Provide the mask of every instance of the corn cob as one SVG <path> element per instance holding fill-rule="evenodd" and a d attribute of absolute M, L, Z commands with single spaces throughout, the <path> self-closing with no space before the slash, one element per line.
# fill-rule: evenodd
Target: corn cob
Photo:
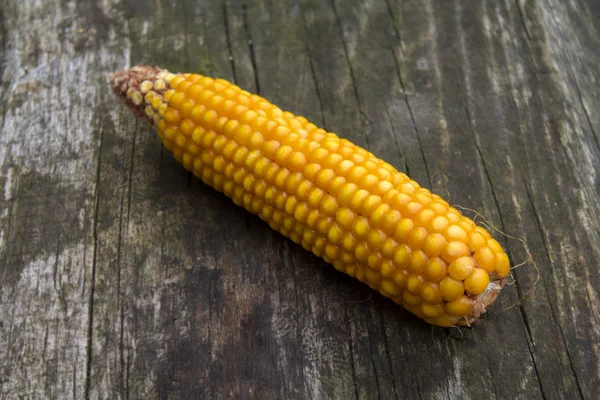
<path fill-rule="evenodd" d="M 209 185 L 233 199 L 235 203 L 256 214 L 273 228 L 347 274 L 363 282 L 429 323 L 441 326 L 470 325 L 483 314 L 499 293 L 510 270 L 509 259 L 498 242 L 484 229 L 452 207 L 445 201 L 368 151 L 316 126 L 302 117 L 283 111 L 263 98 L 243 90 L 228 81 L 195 74 L 173 74 L 165 70 L 143 65 L 111 75 L 112 89 L 135 114 L 146 119 L 156 130 L 164 145 L 183 166 Z"/>

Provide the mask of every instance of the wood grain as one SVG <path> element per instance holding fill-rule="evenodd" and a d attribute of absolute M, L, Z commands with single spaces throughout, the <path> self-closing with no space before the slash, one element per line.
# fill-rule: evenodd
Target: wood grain
<path fill-rule="evenodd" d="M 0 11 L 0 398 L 177 398 L 344 399 L 596 398 L 600 379 L 600 206 L 600 85 L 600 6 L 591 0 L 329 0 L 77 1 L 51 0 L 42 2 L 7 0 Z M 539 270 L 528 264 L 513 270 L 514 282 L 505 289 L 487 318 L 471 329 L 433 328 L 270 230 L 268 226 L 195 179 L 174 161 L 147 126 L 135 121 L 110 93 L 106 75 L 118 69 L 143 63 L 223 77 L 365 147 L 452 202 L 478 210 L 498 228 L 525 241 Z M 520 242 L 496 235 L 516 265 L 528 257 Z"/>

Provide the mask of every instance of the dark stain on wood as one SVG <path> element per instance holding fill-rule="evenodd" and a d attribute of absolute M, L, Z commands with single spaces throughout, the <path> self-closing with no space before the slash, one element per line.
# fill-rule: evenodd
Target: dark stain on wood
<path fill-rule="evenodd" d="M 59 0 L 39 2 L 9 0 L 0 10 L 0 394 L 2 398 L 331 398 L 383 399 L 424 398 L 595 398 L 600 379 L 600 277 L 596 260 L 600 259 L 600 178 L 600 92 L 598 88 L 600 7 L 593 1 L 367 0 L 363 1 L 263 0 L 66 2 Z M 111 94 L 106 77 L 117 69 L 141 63 L 223 77 L 365 147 L 449 200 L 481 211 L 496 227 L 525 240 L 540 271 L 527 264 L 513 271 L 514 283 L 506 288 L 487 318 L 471 329 L 433 328 L 269 229 L 267 225 L 193 178 L 168 155 L 149 128 L 133 119 Z M 497 235 L 515 264 L 527 257 L 520 243 Z"/>

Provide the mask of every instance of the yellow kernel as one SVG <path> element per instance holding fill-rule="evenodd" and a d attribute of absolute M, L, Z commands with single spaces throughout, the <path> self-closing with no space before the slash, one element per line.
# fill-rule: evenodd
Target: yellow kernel
<path fill-rule="evenodd" d="M 476 232 L 471 233 L 470 238 L 469 236 L 468 244 L 471 250 L 471 251 L 475 252 L 486 246 L 487 242 L 487 240 L 484 235 L 483 236 L 480 232 L 474 231 Z"/>
<path fill-rule="evenodd" d="M 410 196 L 404 193 L 398 192 L 395 196 L 391 197 L 390 202 L 391 205 L 396 209 L 401 211 L 404 206 L 408 204 L 411 200 Z"/>
<path fill-rule="evenodd" d="M 325 214 L 330 216 L 334 216 L 336 213 L 339 206 L 338 205 L 336 199 L 332 196 L 328 194 L 326 194 L 321 204 L 320 210 Z"/>
<path fill-rule="evenodd" d="M 380 204 L 372 213 L 370 216 L 371 221 L 377 226 L 381 226 L 384 219 L 386 215 L 390 210 L 391 212 L 391 207 L 387 204 Z"/>
<path fill-rule="evenodd" d="M 306 199 L 308 196 L 312 188 L 313 187 L 311 182 L 306 180 L 303 180 L 298 186 L 296 195 L 301 199 Z"/>
<path fill-rule="evenodd" d="M 465 256 L 467 257 L 461 257 L 451 262 L 448 267 L 448 272 L 451 277 L 457 280 L 465 280 L 472 273 L 475 268 L 475 263 L 471 257 Z"/>
<path fill-rule="evenodd" d="M 354 235 L 359 239 L 363 239 L 364 238 L 368 235 L 370 230 L 370 226 L 368 220 L 363 217 L 358 217 L 354 220 L 353 231 Z"/>
<path fill-rule="evenodd" d="M 438 304 L 442 302 L 442 298 L 439 292 L 439 285 L 435 283 L 427 281 L 423 283 L 420 294 L 422 299 L 427 303 L 434 304 Z"/>
<path fill-rule="evenodd" d="M 348 233 L 345 233 L 343 237 L 341 243 L 342 248 L 350 252 L 354 252 L 357 243 L 352 234 Z"/>
<path fill-rule="evenodd" d="M 365 276 L 369 284 L 375 285 L 376 288 L 379 283 L 380 283 L 381 279 L 381 277 L 379 273 L 373 270 L 367 269 L 365 272 Z"/>
<path fill-rule="evenodd" d="M 193 121 L 197 123 L 201 123 L 203 121 L 204 113 L 206 112 L 206 108 L 202 105 L 198 105 L 198 106 L 193 107 L 190 113 L 190 117 Z M 237 123 L 237 121 L 234 122 Z"/>
<path fill-rule="evenodd" d="M 455 325 L 455 320 L 453 317 L 446 315 L 442 315 L 442 316 L 427 320 L 427 322 L 438 326 L 445 327 L 451 327 Z"/>
<path fill-rule="evenodd" d="M 356 183 L 357 182 L 365 175 L 369 172 L 363 167 L 361 166 L 355 166 L 349 171 L 348 176 L 347 176 L 349 180 Z"/>
<path fill-rule="evenodd" d="M 180 92 L 177 92 L 172 95 L 168 101 L 170 106 L 175 108 L 179 108 L 183 103 L 186 99 L 184 94 Z M 166 95 L 165 98 L 166 100 Z"/>
<path fill-rule="evenodd" d="M 421 288 L 424 282 L 423 276 L 414 274 L 409 274 L 407 282 L 407 289 L 411 292 L 416 294 L 420 293 Z"/>
<path fill-rule="evenodd" d="M 504 251 L 502 247 L 495 239 L 492 239 L 488 241 L 488 247 L 493 251 L 496 253 L 501 253 Z"/>
<path fill-rule="evenodd" d="M 486 290 L 489 283 L 489 273 L 479 268 L 475 268 L 472 272 L 464 281 L 464 287 L 467 292 L 472 295 L 478 295 L 482 293 Z"/>
<path fill-rule="evenodd" d="M 336 215 L 336 220 L 341 227 L 346 230 L 351 230 L 354 219 L 354 214 L 350 209 L 343 207 L 342 207 L 337 210 Z"/>
<path fill-rule="evenodd" d="M 412 201 L 402 206 L 400 210 L 404 216 L 411 217 L 413 217 L 418 211 L 422 209 L 423 205 L 418 202 Z"/>
<path fill-rule="evenodd" d="M 412 181 L 406 182 L 405 182 L 397 186 L 396 189 L 403 193 L 410 195 L 414 193 L 416 191 L 415 182 L 411 180 Z"/>
<path fill-rule="evenodd" d="M 428 259 L 426 255 L 423 251 L 412 251 L 408 268 L 410 272 L 419 273 L 419 274 L 423 272 L 427 264 Z"/>
<path fill-rule="evenodd" d="M 289 175 L 288 171 L 284 169 L 280 169 L 277 173 L 275 177 L 274 183 L 277 187 L 282 189 L 285 187 L 286 181 Z"/>
<path fill-rule="evenodd" d="M 411 233 L 414 228 L 414 223 L 412 219 L 408 218 L 402 218 L 397 225 L 394 233 L 394 237 L 402 243 L 406 243 Z"/>
<path fill-rule="evenodd" d="M 164 104 L 160 96 L 154 96 L 151 102 L 151 106 L 156 110 L 162 105 Z"/>
<path fill-rule="evenodd" d="M 309 160 L 311 163 L 322 164 L 325 159 L 328 155 L 329 153 L 326 149 L 322 148 L 318 148 L 309 154 Z"/>
<path fill-rule="evenodd" d="M 433 232 L 440 233 L 444 231 L 448 226 L 449 222 L 447 218 L 443 216 L 437 216 L 431 220 L 430 224 L 430 228 Z"/>
<path fill-rule="evenodd" d="M 409 247 L 405 245 L 399 247 L 396 251 L 394 255 L 393 261 L 395 266 L 399 268 L 405 268 L 409 265 L 411 257 L 411 251 Z"/>
<path fill-rule="evenodd" d="M 163 78 L 166 83 L 172 84 L 173 79 L 177 76 L 176 75 L 169 72 L 167 72 L 164 76 Z"/>
<path fill-rule="evenodd" d="M 425 205 L 431 202 L 432 200 L 432 195 L 430 192 L 425 189 L 419 189 L 415 194 L 415 199 L 424 205 Z"/>
<path fill-rule="evenodd" d="M 304 174 L 306 178 L 312 181 L 314 181 L 315 180 L 318 173 L 322 168 L 319 164 L 316 164 L 312 163 L 314 164 L 309 164 L 305 167 Z"/>
<path fill-rule="evenodd" d="M 351 161 L 346 159 L 339 162 L 336 166 L 336 172 L 340 175 L 345 176 L 348 172 L 348 171 L 354 167 L 354 163 Z"/>
<path fill-rule="evenodd" d="M 448 262 L 451 262 L 460 257 L 468 255 L 469 251 L 467 246 L 464 242 L 453 241 L 448 243 L 447 243 L 441 255 L 444 260 Z"/>
<path fill-rule="evenodd" d="M 317 231 L 318 231 L 323 234 L 325 234 L 328 230 L 332 222 L 330 218 L 324 217 L 326 218 L 320 218 L 320 219 L 316 227 Z"/>
<path fill-rule="evenodd" d="M 195 104 L 192 100 L 185 100 L 181 106 L 180 109 L 180 115 L 184 118 L 190 117 Z"/>
<path fill-rule="evenodd" d="M 497 263 L 495 269 L 496 274 L 500 276 L 501 277 L 506 277 L 510 272 L 510 262 L 508 256 L 503 252 L 501 253 L 496 253 L 496 259 Z"/>
<path fill-rule="evenodd" d="M 428 235 L 427 229 L 420 227 L 416 227 L 418 228 L 413 229 L 408 239 L 408 245 L 414 250 L 423 248 L 424 242 Z"/>
<path fill-rule="evenodd" d="M 387 278 L 391 277 L 395 271 L 395 269 L 391 262 L 388 260 L 384 260 L 379 271 L 382 277 Z"/>
<path fill-rule="evenodd" d="M 415 217 L 415 224 L 418 226 L 423 227 L 427 227 L 429 223 L 436 215 L 434 211 L 429 209 L 423 209 L 417 213 Z"/>
<path fill-rule="evenodd" d="M 380 221 L 379 224 L 383 231 L 389 234 L 393 234 L 395 229 L 395 228 L 401 219 L 401 213 L 395 210 L 388 210 Z"/>
<path fill-rule="evenodd" d="M 279 142 L 273 140 L 269 140 L 264 144 L 263 149 L 265 155 L 269 157 L 274 157 L 275 153 L 280 146 Z"/>
<path fill-rule="evenodd" d="M 368 174 L 362 178 L 359 182 L 359 185 L 367 190 L 371 190 L 374 185 L 378 183 L 379 179 L 378 177 L 372 174 Z"/>
<path fill-rule="evenodd" d="M 280 173 L 281 170 L 277 165 L 269 163 L 269 165 L 267 169 L 264 177 L 265 181 L 266 181 L 271 184 L 276 184 L 276 182 L 280 182 L 282 187 L 283 186 L 287 172 L 287 171 L 282 172 L 283 176 L 281 176 Z M 280 176 L 278 179 L 278 174 Z"/>
<path fill-rule="evenodd" d="M 455 279 L 447 275 L 439 284 L 439 291 L 441 296 L 447 301 L 452 301 L 457 299 L 464 294 L 464 286 L 462 282 Z"/>
<path fill-rule="evenodd" d="M 384 278 L 381 282 L 380 286 L 385 295 L 390 296 L 397 296 L 401 294 L 401 290 L 392 281 L 385 279 Z"/>
<path fill-rule="evenodd" d="M 385 241 L 381 249 L 382 255 L 387 258 L 392 258 L 398 246 L 398 244 L 393 238 L 389 237 L 385 240 Z"/>
<path fill-rule="evenodd" d="M 183 120 L 180 125 L 180 130 L 186 135 L 190 135 L 194 129 L 194 125 L 190 120 L 186 119 L 187 120 Z"/>
<path fill-rule="evenodd" d="M 468 233 L 472 233 L 476 227 L 475 223 L 469 218 L 461 216 L 458 222 L 459 225 Z M 489 237 L 489 232 L 488 234 L 483 236 Z M 485 234 L 486 233 L 488 232 L 484 230 Z"/>
<path fill-rule="evenodd" d="M 468 239 L 467 233 L 461 226 L 457 225 L 450 225 L 445 232 L 444 235 L 448 241 L 456 241 L 467 242 L 467 237 Z"/>
<path fill-rule="evenodd" d="M 285 191 L 286 190 L 288 194 L 295 194 L 298 187 L 302 180 L 303 179 L 302 174 L 298 173 L 292 173 L 288 178 L 286 181 Z"/>
<path fill-rule="evenodd" d="M 169 101 L 175 92 L 173 89 L 169 89 L 171 90 L 166 91 L 163 96 L 165 101 L 169 102 Z"/>
<path fill-rule="evenodd" d="M 178 131 L 176 128 L 172 127 L 168 127 L 165 131 L 164 133 L 165 137 L 168 141 L 174 141 L 178 133 Z"/>
<path fill-rule="evenodd" d="M 290 168 L 294 171 L 299 172 L 303 171 L 304 168 L 306 164 L 306 159 L 304 155 L 302 153 L 298 152 L 294 152 L 288 160 Z"/>
<path fill-rule="evenodd" d="M 330 153 L 325 159 L 323 162 L 323 167 L 334 169 L 337 165 L 343 158 L 342 156 L 336 153 Z"/>
<path fill-rule="evenodd" d="M 392 183 L 386 180 L 384 180 L 376 183 L 376 185 L 372 188 L 374 194 L 381 196 L 385 196 L 390 190 L 394 189 L 394 187 Z M 389 175 L 388 171 L 384 172 L 388 175 Z M 384 169 L 380 169 L 379 171 L 380 171 Z"/>
<path fill-rule="evenodd" d="M 379 253 L 371 253 L 367 259 L 367 263 L 369 267 L 375 270 L 379 270 L 383 261 L 383 260 Z"/>
<path fill-rule="evenodd" d="M 374 162 L 370 160 L 368 160 L 364 162 L 363 165 L 367 170 L 372 171 L 376 170 L 377 168 L 377 163 Z M 368 153 L 371 157 L 373 155 L 369 153 Z"/>
<path fill-rule="evenodd" d="M 169 83 L 170 86 L 175 89 L 181 82 L 185 81 L 185 79 L 184 77 L 180 75 L 175 75 L 177 76 L 172 77 Z"/>
<path fill-rule="evenodd" d="M 151 81 L 145 80 L 140 85 L 140 90 L 142 94 L 145 94 L 149 92 L 153 88 L 153 84 Z"/>
<path fill-rule="evenodd" d="M 421 300 L 420 297 L 414 294 L 407 290 L 403 292 L 402 296 L 404 301 L 408 304 L 417 306 L 421 304 Z"/>
<path fill-rule="evenodd" d="M 257 160 L 257 161 L 254 166 L 254 171 L 255 175 L 259 178 L 263 178 L 266 174 L 270 164 L 269 160 L 263 157 L 262 157 Z"/>
<path fill-rule="evenodd" d="M 178 135 L 175 141 L 176 145 L 181 148 L 184 149 L 186 144 L 186 139 L 182 134 Z"/>
<path fill-rule="evenodd" d="M 435 200 L 428 204 L 428 208 L 429 208 L 436 212 L 436 214 L 440 215 L 444 215 L 447 211 L 449 208 L 449 204 L 443 200 L 439 199 Z"/>
<path fill-rule="evenodd" d="M 342 232 L 339 227 L 335 224 L 332 224 L 329 229 L 327 233 L 327 237 L 329 241 L 333 244 L 337 244 L 341 241 L 342 237 Z"/>
<path fill-rule="evenodd" d="M 178 125 L 181 121 L 178 111 L 172 108 L 169 108 L 165 113 L 164 118 L 167 123 L 171 125 Z"/>
<path fill-rule="evenodd" d="M 473 257 L 477 263 L 478 267 L 479 267 L 488 272 L 494 272 L 496 265 L 496 255 L 489 247 L 485 247 L 475 252 Z"/>
<path fill-rule="evenodd" d="M 340 251 L 339 247 L 329 244 L 325 246 L 325 255 L 333 260 L 333 259 L 337 259 L 339 257 Z"/>
<path fill-rule="evenodd" d="M 307 225 L 312 228 L 316 228 L 318 221 L 319 223 L 320 215 L 318 210 L 316 210 L 312 209 L 308 214 L 306 222 Z"/>
<path fill-rule="evenodd" d="M 368 216 L 370 216 L 373 211 L 380 205 L 382 201 L 381 197 L 375 195 L 371 195 L 367 197 L 367 198 L 363 203 L 360 208 L 363 215 Z"/>
<path fill-rule="evenodd" d="M 370 254 L 369 250 L 364 242 L 363 242 L 356 244 L 355 253 L 356 259 L 360 262 L 367 262 L 368 258 L 369 258 Z"/>
<path fill-rule="evenodd" d="M 341 206 L 348 206 L 350 203 L 355 193 L 358 189 L 357 185 L 353 183 L 345 183 L 340 189 L 337 195 L 338 200 Z"/>
<path fill-rule="evenodd" d="M 369 196 L 369 192 L 363 189 L 358 189 L 354 194 L 350 203 L 350 207 L 355 210 L 359 210 L 363 203 Z"/>
<path fill-rule="evenodd" d="M 315 208 L 319 207 L 322 201 L 325 194 L 326 193 L 322 190 L 318 188 L 313 188 L 310 193 L 309 195 L 308 202 L 311 207 L 311 208 Z"/>
<path fill-rule="evenodd" d="M 144 96 L 144 101 L 147 103 L 151 103 L 153 100 L 156 94 L 155 92 L 151 91 Z"/>
<path fill-rule="evenodd" d="M 322 169 L 317 175 L 316 183 L 320 187 L 324 189 L 328 188 L 330 183 L 335 176 L 335 172 L 333 170 L 329 169 Z"/>
<path fill-rule="evenodd" d="M 332 195 L 337 196 L 340 190 L 344 185 L 346 182 L 345 178 L 341 176 L 335 176 L 331 181 L 329 185 L 329 189 L 328 190 Z"/>
<path fill-rule="evenodd" d="M 438 304 L 434 305 L 425 303 L 427 304 L 421 304 L 421 309 L 423 313 L 426 317 L 431 318 L 440 317 L 446 314 L 446 307 L 442 304 Z"/>
<path fill-rule="evenodd" d="M 168 108 L 168 105 L 166 103 L 162 103 L 158 108 L 158 114 L 162 117 L 164 117 L 164 115 Z"/>
<path fill-rule="evenodd" d="M 252 134 L 251 128 L 247 125 L 239 125 L 234 129 L 233 134 L 233 138 L 238 144 L 245 145 L 248 143 Z"/>
<path fill-rule="evenodd" d="M 367 239 L 367 243 L 370 249 L 374 251 L 378 251 L 382 247 L 384 242 L 386 238 L 386 236 L 384 233 L 377 229 L 372 229 L 369 233 Z"/>
<path fill-rule="evenodd" d="M 151 118 L 152 117 L 154 116 L 154 111 L 150 105 L 149 105 L 145 107 L 145 112 L 147 116 Z"/>
<path fill-rule="evenodd" d="M 486 239 L 491 239 L 491 236 L 488 231 L 487 231 L 483 228 L 479 226 L 474 227 L 474 231 L 481 233 Z M 465 218 L 466 221 L 470 221 L 471 223 L 473 222 Z"/>
<path fill-rule="evenodd" d="M 450 223 L 459 223 L 461 216 L 460 212 L 454 208 L 451 208 L 447 211 L 446 215 Z M 468 233 L 469 232 L 473 229 L 469 230 L 465 229 Z"/>
<path fill-rule="evenodd" d="M 423 249 L 429 257 L 436 257 L 440 255 L 446 243 L 445 237 L 438 233 L 434 233 L 427 236 L 423 245 Z"/>
<path fill-rule="evenodd" d="M 471 300 L 466 296 L 461 296 L 455 300 L 450 302 L 446 304 L 446 313 L 451 316 L 460 317 L 464 317 L 468 315 L 472 312 L 473 305 Z"/>
<path fill-rule="evenodd" d="M 399 271 L 398 268 L 395 272 L 393 280 L 396 285 L 397 286 L 401 289 L 404 289 L 406 286 L 408 278 L 408 272 L 405 270 L 400 269 Z"/>

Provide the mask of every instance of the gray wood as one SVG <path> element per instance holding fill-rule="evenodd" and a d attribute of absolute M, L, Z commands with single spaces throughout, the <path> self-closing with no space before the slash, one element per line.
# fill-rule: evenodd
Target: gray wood
<path fill-rule="evenodd" d="M 4 398 L 278 398 L 391 399 L 520 398 L 525 399 L 596 398 L 600 380 L 600 276 L 597 261 L 600 257 L 600 84 L 600 5 L 591 0 L 374 0 L 120 1 L 6 0 L 0 8 L 0 396 Z M 191 176 L 171 158 L 148 127 L 134 120 L 108 89 L 107 75 L 118 69 L 143 63 L 226 78 L 367 148 L 452 202 L 479 210 L 501 230 L 525 240 L 540 272 L 528 264 L 513 271 L 514 283 L 506 287 L 486 319 L 471 329 L 445 329 L 428 326 L 360 283 L 335 271 Z M 521 243 L 497 235 L 515 265 L 527 257 Z"/>

